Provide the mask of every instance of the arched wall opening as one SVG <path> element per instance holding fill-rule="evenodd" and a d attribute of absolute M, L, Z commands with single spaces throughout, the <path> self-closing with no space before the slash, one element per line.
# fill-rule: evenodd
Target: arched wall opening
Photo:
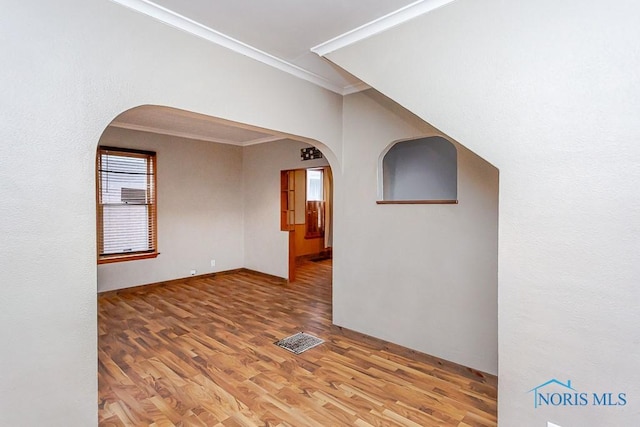
<path fill-rule="evenodd" d="M 424 137 L 397 141 L 393 143 L 380 155 L 378 172 L 379 176 L 378 187 L 379 200 L 387 202 L 416 202 L 457 201 L 457 151 L 455 145 L 442 136 L 428 136 Z"/>
<path fill-rule="evenodd" d="M 245 268 L 287 279 L 289 268 L 289 248 L 287 236 L 279 228 L 279 179 L 280 170 L 329 165 L 334 155 L 327 146 L 316 141 L 267 129 L 164 106 L 142 105 L 121 113 L 106 127 L 98 145 L 157 152 L 157 237 L 159 254 L 157 258 L 102 264 L 98 266 L 98 292 L 217 272 Z M 313 146 L 319 148 L 324 155 L 322 159 L 306 162 L 301 161 L 300 150 Z"/>
<path fill-rule="evenodd" d="M 3 220 L 5 242 L 2 275 L 7 304 L 3 309 L 6 340 L 29 343 L 29 354 L 12 345 L 2 351 L 2 361 L 11 368 L 0 385 L 4 405 L 0 425 L 38 425 L 44 419 L 52 425 L 95 425 L 97 420 L 96 339 L 96 245 L 95 158 L 97 141 L 113 118 L 131 107 L 145 104 L 166 105 L 305 137 L 322 142 L 339 155 L 341 148 L 341 108 L 342 97 L 274 68 L 161 23 L 116 3 L 71 1 L 57 4 L 40 3 L 37 14 L 27 3 L 14 2 L 5 15 L 3 30 L 13 42 L 1 44 L 4 56 L 16 58 L 12 67 L 3 68 L 7 99 L 13 100 L 3 111 L 8 125 L 2 128 L 3 140 L 15 143 L 3 146 L 4 198 L 13 213 Z M 336 160 L 327 149 L 323 151 L 332 163 Z M 66 385 L 65 393 L 60 393 L 61 381 Z M 30 27 L 40 29 L 34 32 L 23 30 Z M 34 412 L 32 401 L 40 402 Z M 337 188 L 341 175 L 336 173 Z"/>

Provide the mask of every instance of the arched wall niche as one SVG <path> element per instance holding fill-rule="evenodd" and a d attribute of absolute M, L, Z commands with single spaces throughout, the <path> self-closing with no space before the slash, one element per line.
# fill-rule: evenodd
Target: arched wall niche
<path fill-rule="evenodd" d="M 455 145 L 442 136 L 429 136 L 414 139 L 397 141 L 393 143 L 381 154 L 379 162 L 378 191 L 379 203 L 457 203 L 457 150 Z"/>

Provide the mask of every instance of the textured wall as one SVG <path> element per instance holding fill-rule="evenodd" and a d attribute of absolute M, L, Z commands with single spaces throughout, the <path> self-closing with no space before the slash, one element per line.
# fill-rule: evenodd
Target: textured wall
<path fill-rule="evenodd" d="M 407 23 L 330 55 L 331 59 L 500 168 L 499 279 L 499 420 L 503 426 L 542 426 L 547 419 L 563 426 L 636 425 L 640 417 L 640 390 L 639 358 L 640 290 L 640 192 L 636 189 L 640 178 L 640 80 L 637 73 L 640 68 L 640 3 L 629 1 L 602 2 L 570 0 L 514 1 L 490 0 L 460 0 Z M 580 392 L 628 393 L 626 406 L 545 407 L 534 409 L 532 394 L 526 392 L 552 378 L 571 383 Z"/>
<path fill-rule="evenodd" d="M 243 190 L 242 179 L 242 147 L 127 130 L 109 127 L 100 139 L 102 145 L 149 150 L 157 152 L 158 212 L 158 250 L 160 254 L 157 258 L 127 262 L 102 264 L 98 266 L 98 292 L 102 291 L 152 283 L 189 276 L 191 270 L 195 269 L 198 274 L 235 269 L 243 266 L 244 258 Z M 211 259 L 216 260 L 216 267 L 211 267 Z"/>
<path fill-rule="evenodd" d="M 100 136 L 110 121 L 126 109 L 145 104 L 166 105 L 313 138 L 332 146 L 337 153 L 341 148 L 341 97 L 259 63 L 159 23 L 106 0 L 85 1 L 67 0 L 56 2 L 3 2 L 0 17 L 0 55 L 8 61 L 0 70 L 0 83 L 3 95 L 0 107 L 4 123 L 0 130 L 0 284 L 0 335 L 7 344 L 0 351 L 2 370 L 0 385 L 0 425 L 21 426 L 92 426 L 97 422 L 96 344 L 95 181 L 95 153 Z"/>
<path fill-rule="evenodd" d="M 378 156 L 394 141 L 407 138 L 438 135 L 437 131 L 410 113 L 373 90 L 344 97 L 344 176 L 342 192 L 343 199 L 340 226 L 335 233 L 335 249 L 339 263 L 335 265 L 334 298 L 334 323 L 493 374 L 497 374 L 497 234 L 498 174 L 495 168 L 463 147 L 458 147 L 458 205 L 376 205 Z"/>
<path fill-rule="evenodd" d="M 245 186 L 244 202 L 245 215 L 245 267 L 284 278 L 288 277 L 288 233 L 280 230 L 280 170 L 305 168 L 328 165 L 326 158 L 302 162 L 300 158 L 300 148 L 310 146 L 301 142 L 289 140 L 283 140 L 270 143 L 249 146 L 244 148 L 243 159 L 243 174 Z M 331 154 L 325 149 L 323 154 Z"/>

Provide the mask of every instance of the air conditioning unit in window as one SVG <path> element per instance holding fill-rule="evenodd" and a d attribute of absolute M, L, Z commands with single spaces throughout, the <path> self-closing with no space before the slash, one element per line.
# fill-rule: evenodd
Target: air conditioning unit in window
<path fill-rule="evenodd" d="M 125 204 L 146 204 L 146 192 L 144 189 L 128 188 L 121 188 L 121 202 Z"/>

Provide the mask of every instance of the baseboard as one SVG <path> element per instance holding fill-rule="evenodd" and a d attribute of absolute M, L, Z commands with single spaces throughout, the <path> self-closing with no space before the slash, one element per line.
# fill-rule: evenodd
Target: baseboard
<path fill-rule="evenodd" d="M 222 275 L 233 274 L 245 270 L 242 268 L 235 269 L 190 276 L 146 284 L 104 291 L 98 291 L 98 295 L 116 294 L 119 292 L 135 292 L 145 288 L 172 285 L 172 284 L 187 283 L 191 281 L 204 279 Z"/>
<path fill-rule="evenodd" d="M 333 324 L 332 329 L 333 333 L 357 340 L 361 343 L 363 342 L 377 350 L 387 350 L 390 352 L 422 362 L 442 368 L 444 370 L 463 376 L 472 380 L 490 385 L 497 388 L 498 380 L 497 376 L 468 367 L 415 350 L 358 332 Z"/>
<path fill-rule="evenodd" d="M 184 283 L 188 283 L 193 281 L 216 277 L 217 276 L 241 273 L 246 273 L 258 276 L 271 281 L 286 284 L 287 280 L 283 278 L 265 273 L 260 272 L 245 268 L 234 269 L 197 275 L 157 282 L 129 287 L 103 291 L 98 291 L 98 296 L 104 296 L 122 294 L 122 293 L 137 292 L 143 289 L 149 289 L 149 287 L 158 287 Z"/>

